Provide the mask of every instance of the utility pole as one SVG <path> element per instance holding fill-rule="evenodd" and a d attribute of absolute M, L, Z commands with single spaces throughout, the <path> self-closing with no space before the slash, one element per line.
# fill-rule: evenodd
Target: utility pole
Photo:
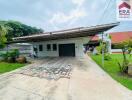
<path fill-rule="evenodd" d="M 104 42 L 103 44 L 104 38 L 104 32 L 102 32 L 102 65 L 104 68 Z"/>

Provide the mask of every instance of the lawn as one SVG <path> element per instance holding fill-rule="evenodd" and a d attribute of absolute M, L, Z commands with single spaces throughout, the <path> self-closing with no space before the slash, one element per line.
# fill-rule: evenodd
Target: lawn
<path fill-rule="evenodd" d="M 131 90 L 132 90 L 132 77 L 128 77 L 127 75 L 123 75 L 119 74 L 120 72 L 119 67 L 117 63 L 117 61 L 122 61 L 122 57 L 123 58 L 121 54 L 113 54 L 111 55 L 112 59 L 113 60 L 107 61 L 104 62 L 104 68 L 102 65 L 102 56 L 100 55 L 91 55 L 91 58 L 103 69 L 114 79 L 121 83 L 123 85 Z M 132 62 L 132 59 L 129 60 Z"/>
<path fill-rule="evenodd" d="M 0 74 L 14 70 L 19 68 L 25 66 L 25 64 L 16 63 L 12 63 L 0 62 Z"/>

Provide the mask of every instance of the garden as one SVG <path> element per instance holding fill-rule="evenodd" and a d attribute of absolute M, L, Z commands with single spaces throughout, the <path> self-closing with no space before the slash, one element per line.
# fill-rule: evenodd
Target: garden
<path fill-rule="evenodd" d="M 27 63 L 26 57 L 22 56 L 19 55 L 19 51 L 16 49 L 12 50 L 11 50 L 7 52 L 0 52 L 0 74 L 14 70 L 21 67 L 25 66 Z"/>
<path fill-rule="evenodd" d="M 122 49 L 122 53 L 116 54 L 111 54 L 107 52 L 106 43 L 103 43 L 98 47 L 97 48 L 98 53 L 94 54 L 95 55 L 91 54 L 90 53 L 91 58 L 105 71 L 114 79 L 129 89 L 132 90 L 132 57 L 131 59 L 132 51 L 132 41 L 130 40 L 128 40 L 121 43 L 117 44 L 115 44 L 116 49 L 117 48 L 118 48 Z M 104 48 L 104 52 L 103 53 L 104 57 L 102 55 L 102 48 Z M 104 64 L 102 63 L 102 59 L 104 58 Z"/>
<path fill-rule="evenodd" d="M 122 54 L 111 54 L 110 57 L 111 55 L 111 60 L 104 60 L 104 66 L 102 66 L 102 55 L 91 55 L 91 58 L 104 70 L 114 79 L 116 80 L 126 87 L 132 90 L 132 77 L 127 74 L 122 74 L 120 70 L 120 68 L 118 64 L 118 61 L 123 61 L 123 57 Z M 130 59 L 128 60 L 132 62 L 132 58 Z M 129 57 L 129 55 L 126 56 Z"/>
<path fill-rule="evenodd" d="M 19 54 L 19 50 L 18 49 L 8 50 L 4 49 L 9 42 L 12 41 L 12 38 L 18 36 L 25 35 L 23 34 L 33 33 L 29 31 L 31 30 L 34 31 L 41 31 L 37 29 L 23 24 L 18 22 L 12 21 L 0 21 L 0 74 L 11 71 L 24 66 L 27 64 L 27 60 L 26 57 L 22 56 Z"/>

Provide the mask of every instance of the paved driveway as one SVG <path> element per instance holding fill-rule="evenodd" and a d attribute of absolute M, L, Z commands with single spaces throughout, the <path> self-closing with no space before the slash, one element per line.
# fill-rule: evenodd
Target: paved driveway
<path fill-rule="evenodd" d="M 41 60 L 39 60 L 35 63 L 19 70 L 17 70 L 14 72 L 3 75 L 0 76 L 0 100 L 132 100 L 132 92 L 127 89 L 115 81 L 101 69 L 90 59 L 90 58 L 87 57 L 83 58 L 49 58 Z"/>

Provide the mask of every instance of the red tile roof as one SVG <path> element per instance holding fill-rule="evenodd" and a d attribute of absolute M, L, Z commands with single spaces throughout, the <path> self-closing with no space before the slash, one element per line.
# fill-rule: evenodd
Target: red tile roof
<path fill-rule="evenodd" d="M 112 44 L 117 43 L 119 43 L 127 40 L 132 39 L 132 31 L 130 32 L 118 32 L 110 33 L 111 38 L 112 42 Z"/>
<path fill-rule="evenodd" d="M 99 40 L 99 36 L 97 35 L 91 37 L 91 41 L 98 41 Z"/>

